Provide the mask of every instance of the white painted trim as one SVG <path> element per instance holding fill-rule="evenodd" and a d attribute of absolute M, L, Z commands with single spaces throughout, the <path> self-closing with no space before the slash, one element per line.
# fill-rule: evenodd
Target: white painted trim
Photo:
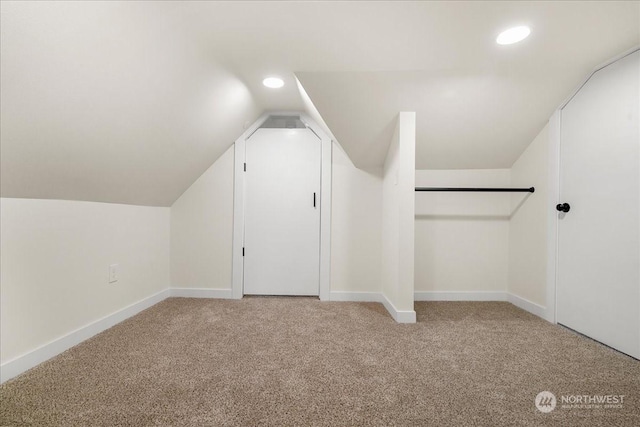
<path fill-rule="evenodd" d="M 234 297 L 231 289 L 223 289 L 201 288 L 176 288 L 174 287 L 169 289 L 170 297 L 197 298 L 202 298 L 225 299 L 233 299 Z"/>
<path fill-rule="evenodd" d="M 497 291 L 416 291 L 414 294 L 414 300 L 417 301 L 507 301 L 507 292 Z"/>
<path fill-rule="evenodd" d="M 596 72 L 639 50 L 640 46 L 636 46 L 595 67 L 560 105 L 549 120 L 549 149 L 548 158 L 549 162 L 548 189 L 547 261 L 546 296 L 547 309 L 542 317 L 552 323 L 557 323 L 557 306 L 556 302 L 558 265 L 558 218 L 555 208 L 556 204 L 561 202 L 560 197 L 560 162 L 561 128 L 562 110 L 569 103 Z"/>
<path fill-rule="evenodd" d="M 413 310 L 397 310 L 393 304 L 384 294 L 380 294 L 382 303 L 394 320 L 399 323 L 416 323 L 416 312 Z"/>
<path fill-rule="evenodd" d="M 320 276 L 319 297 L 321 301 L 330 301 L 331 252 L 331 203 L 332 199 L 331 195 L 332 185 L 332 155 L 333 143 L 331 139 L 322 132 L 319 132 L 322 141 L 321 168 L 321 183 L 320 206 L 321 210 L 320 227 Z M 312 123 L 306 115 L 301 115 L 307 124 Z M 322 131 L 313 121 L 316 131 Z"/>
<path fill-rule="evenodd" d="M 321 182 L 320 201 L 321 209 L 320 228 L 320 269 L 319 299 L 324 300 L 330 300 L 331 224 L 331 185 L 332 163 L 332 141 L 315 122 L 307 114 L 300 112 L 269 112 L 264 114 L 235 141 L 234 158 L 234 214 L 232 257 L 232 298 L 237 299 L 243 298 L 243 282 L 244 258 L 241 253 L 244 243 L 245 204 L 244 199 L 244 166 L 246 150 L 246 141 L 263 123 L 270 115 L 287 116 L 299 116 L 303 123 L 321 138 Z"/>
<path fill-rule="evenodd" d="M 235 140 L 234 145 L 234 198 L 233 221 L 232 258 L 232 297 L 240 300 L 243 296 L 243 260 L 242 251 L 244 244 L 244 224 L 245 220 L 244 201 L 244 167 L 246 147 L 246 140 L 266 121 L 270 114 L 264 113 Z"/>
<path fill-rule="evenodd" d="M 580 84 L 573 90 L 568 98 L 561 103 L 558 109 L 563 109 L 569 103 L 588 81 L 592 78 L 595 73 L 612 64 L 632 54 L 640 49 L 640 44 L 622 53 L 611 58 L 597 66 L 592 70 L 586 78 L 582 80 Z"/>
<path fill-rule="evenodd" d="M 540 305 L 510 293 L 508 295 L 508 302 L 518 307 L 535 315 L 544 319 L 548 318 L 546 317 L 547 312 L 546 308 Z"/>
<path fill-rule="evenodd" d="M 243 256 L 242 252 L 244 244 L 244 223 L 245 219 L 244 204 L 244 172 L 245 150 L 245 140 L 242 135 L 234 144 L 234 198 L 233 221 L 232 256 L 232 294 L 234 299 L 241 299 L 243 295 Z M 262 117 L 257 123 L 261 122 Z"/>
<path fill-rule="evenodd" d="M 382 302 L 382 294 L 378 292 L 362 292 L 340 291 L 330 291 L 330 301 L 355 302 Z"/>
<path fill-rule="evenodd" d="M 495 291 L 428 291 L 419 291 L 415 293 L 415 301 L 506 301 L 520 308 L 546 320 L 549 320 L 547 309 L 540 305 L 513 294 L 507 292 Z"/>
<path fill-rule="evenodd" d="M 561 110 L 557 109 L 549 121 L 548 173 L 547 216 L 547 260 L 546 283 L 546 305 L 547 307 L 545 319 L 552 323 L 556 324 L 556 292 L 557 270 L 558 238 L 558 216 L 555 208 L 556 204 L 560 203 L 560 146 L 561 124 Z"/>
<path fill-rule="evenodd" d="M 124 308 L 90 323 L 31 351 L 4 363 L 0 367 L 0 384 L 48 360 L 117 324 L 160 302 L 169 297 L 169 290 L 167 289 L 143 299 Z"/>

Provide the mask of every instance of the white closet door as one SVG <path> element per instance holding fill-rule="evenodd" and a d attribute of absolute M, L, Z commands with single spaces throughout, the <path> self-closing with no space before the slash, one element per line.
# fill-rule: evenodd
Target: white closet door
<path fill-rule="evenodd" d="M 309 129 L 260 129 L 249 138 L 246 145 L 245 217 L 244 293 L 258 295 L 319 295 L 319 289 L 321 141 Z"/>
<path fill-rule="evenodd" d="M 559 213 L 558 245 L 557 322 L 632 356 L 640 358 L 640 164 L 640 82 L 640 52 L 636 52 L 598 71 L 592 77 L 561 112 L 561 145 L 560 202 L 571 205 L 568 213 Z"/>

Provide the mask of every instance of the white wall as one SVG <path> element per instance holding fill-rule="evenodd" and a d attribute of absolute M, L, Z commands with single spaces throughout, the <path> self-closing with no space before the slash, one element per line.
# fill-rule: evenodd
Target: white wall
<path fill-rule="evenodd" d="M 399 191 L 399 264 L 398 290 L 394 304 L 397 309 L 405 312 L 395 320 L 401 322 L 416 322 L 414 307 L 414 288 L 415 284 L 414 269 L 415 234 L 415 175 L 416 153 L 416 112 L 400 112 L 398 118 L 399 140 L 399 179 L 398 183 Z"/>
<path fill-rule="evenodd" d="M 212 165 L 191 186 L 171 207 L 171 284 L 172 288 L 231 289 L 233 213 L 233 190 L 234 150 L 233 145 Z"/>
<path fill-rule="evenodd" d="M 169 285 L 169 208 L 69 201 L 1 198 L 0 203 L 1 233 L 1 262 L 0 285 L 1 313 L 1 359 L 3 364 L 7 362 L 141 300 L 167 289 Z M 119 280 L 114 283 L 107 283 L 110 264 L 119 264 Z"/>
<path fill-rule="evenodd" d="M 415 312 L 413 307 L 414 295 L 414 222 L 415 202 L 414 198 L 415 176 L 415 112 L 401 112 L 398 116 L 396 126 L 385 162 L 383 173 L 382 206 L 382 289 L 385 305 L 395 319 L 400 322 L 415 322 Z"/>
<path fill-rule="evenodd" d="M 383 195 L 382 214 L 382 256 L 381 260 L 382 272 L 382 291 L 385 297 L 393 302 L 396 298 L 398 284 L 399 264 L 399 190 L 398 186 L 399 182 L 399 130 L 397 124 L 396 126 L 385 161 L 383 172 L 383 186 L 382 191 Z"/>
<path fill-rule="evenodd" d="M 171 288 L 190 288 L 210 290 L 231 290 L 232 270 L 233 184 L 234 151 L 232 147 L 202 175 L 171 207 Z M 336 292 L 380 292 L 381 220 L 382 187 L 380 173 L 365 171 L 355 168 L 340 146 L 334 143 L 332 176 L 331 245 L 331 298 L 340 299 Z M 221 295 L 203 293 L 203 295 Z"/>
<path fill-rule="evenodd" d="M 510 193 L 436 192 L 416 192 L 415 233 L 415 289 L 421 299 L 451 299 L 454 293 L 468 293 L 460 298 L 483 298 L 479 295 L 473 296 L 469 293 L 505 293 L 507 289 L 509 229 L 509 219 L 511 208 Z M 416 170 L 416 187 L 508 187 L 510 170 L 506 169 L 489 169 L 485 170 Z M 488 299 L 494 299 L 496 294 L 485 294 Z"/>
<path fill-rule="evenodd" d="M 549 207 L 548 185 L 550 177 L 549 133 L 546 125 L 510 169 L 466 170 L 416 170 L 416 186 L 451 187 L 535 187 L 535 193 L 506 193 L 428 192 L 416 193 L 415 256 L 415 288 L 417 300 L 448 300 L 452 299 L 491 300 L 507 299 L 517 305 L 541 316 L 546 316 L 547 295 L 548 253 L 547 247 Z"/>
<path fill-rule="evenodd" d="M 331 284 L 332 298 L 337 298 L 336 292 L 381 292 L 381 272 L 380 261 L 381 257 L 382 185 L 381 171 L 367 171 L 356 168 L 340 146 L 334 143 L 333 151 L 332 186 L 331 256 Z"/>
<path fill-rule="evenodd" d="M 535 193 L 526 195 L 515 193 L 511 196 L 511 205 L 512 215 L 510 223 L 508 288 L 509 293 L 540 306 L 546 306 L 547 272 L 547 248 L 548 202 L 549 159 L 549 131 L 546 125 L 534 140 L 513 165 L 511 171 L 511 185 L 515 187 L 535 187 Z"/>

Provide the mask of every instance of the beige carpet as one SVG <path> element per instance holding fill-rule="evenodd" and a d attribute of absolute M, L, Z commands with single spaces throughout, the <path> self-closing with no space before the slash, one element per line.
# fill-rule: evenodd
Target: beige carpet
<path fill-rule="evenodd" d="M 326 303 L 304 298 L 246 298 L 239 301 L 171 298 L 18 377 L 0 387 L 0 425 L 5 426 L 227 426 L 351 425 L 450 426 L 551 425 L 574 426 L 640 426 L 640 362 L 595 342 L 540 319 L 507 303 L 457 302 L 417 303 L 418 324 L 397 325 L 379 303 Z M 552 391 L 559 400 L 561 395 L 625 395 L 623 408 L 567 409 L 559 405 L 548 415 L 537 410 L 533 398 L 543 390 Z"/>

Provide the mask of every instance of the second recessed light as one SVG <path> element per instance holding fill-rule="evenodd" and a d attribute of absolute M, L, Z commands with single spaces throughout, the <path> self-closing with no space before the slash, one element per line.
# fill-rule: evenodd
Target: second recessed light
<path fill-rule="evenodd" d="M 530 35 L 530 28 L 526 26 L 519 26 L 517 27 L 511 28 L 504 31 L 499 34 L 496 40 L 497 43 L 501 45 L 507 45 L 516 43 L 523 40 Z"/>
<path fill-rule="evenodd" d="M 263 80 L 263 85 L 269 88 L 280 88 L 284 86 L 284 82 L 281 78 L 275 77 L 268 77 Z"/>

